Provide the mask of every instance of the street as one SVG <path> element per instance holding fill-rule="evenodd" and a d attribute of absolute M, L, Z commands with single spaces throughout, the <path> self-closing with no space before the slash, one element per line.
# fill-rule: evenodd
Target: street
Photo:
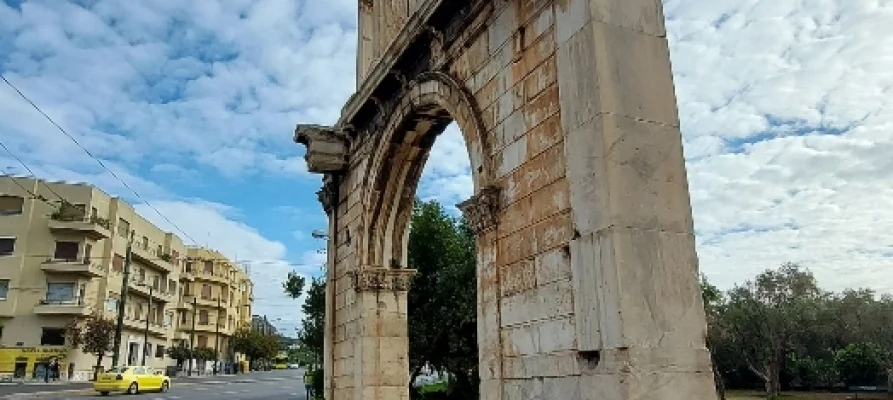
<path fill-rule="evenodd" d="M 37 393 L 22 393 L 8 394 L 0 399 L 8 400 L 27 399 L 72 400 L 121 398 L 134 399 L 144 398 L 154 400 L 166 400 L 181 399 L 185 400 L 236 399 L 306 399 L 302 379 L 302 370 L 285 370 L 281 371 L 258 372 L 244 375 L 195 378 L 175 378 L 170 391 L 166 393 L 142 393 L 136 397 L 119 394 L 113 394 L 109 396 L 102 396 L 95 392 L 87 385 L 75 390 L 67 389 L 52 394 L 50 390 Z"/>

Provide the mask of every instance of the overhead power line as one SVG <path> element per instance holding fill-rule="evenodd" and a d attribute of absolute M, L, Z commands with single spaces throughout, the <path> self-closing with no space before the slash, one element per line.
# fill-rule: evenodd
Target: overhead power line
<path fill-rule="evenodd" d="M 23 93 L 4 76 L 0 73 L 0 78 L 10 87 L 53 125 L 92 158 L 104 169 L 108 172 L 125 187 L 129 190 L 141 201 L 149 207 L 185 237 L 197 246 L 199 243 L 145 199 L 141 195 L 109 168 L 104 163 L 85 147 L 73 136 L 58 124 L 38 106 Z"/>
<path fill-rule="evenodd" d="M 0 145 L 4 150 L 24 167 L 30 174 L 36 178 L 36 175 L 33 171 L 22 159 L 12 152 L 10 148 L 0 141 Z M 49 204 L 52 205 L 48 200 L 38 194 L 34 193 L 27 189 L 26 189 L 14 179 L 10 179 L 17 184 L 16 185 L 20 187 L 28 193 L 32 195 L 36 198 L 40 199 Z M 48 184 L 44 183 L 48 190 L 61 200 L 62 202 L 72 204 L 52 189 Z M 2 78 L 5 80 L 5 77 Z"/>

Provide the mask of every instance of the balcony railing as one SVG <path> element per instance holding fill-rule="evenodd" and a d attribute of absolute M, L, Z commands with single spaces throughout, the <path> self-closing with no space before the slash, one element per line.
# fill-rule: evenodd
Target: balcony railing
<path fill-rule="evenodd" d="M 41 265 L 41 269 L 46 273 L 71 274 L 83 276 L 90 278 L 103 276 L 105 272 L 101 265 L 92 263 L 89 258 L 76 258 L 68 258 L 64 259 L 52 258 L 45 260 Z"/>
<path fill-rule="evenodd" d="M 49 298 L 41 299 L 34 310 L 35 314 L 73 315 L 88 315 L 91 311 L 89 306 L 86 305 L 84 299 L 75 297 L 71 298 Z"/>
<path fill-rule="evenodd" d="M 58 212 L 50 215 L 49 228 L 52 230 L 71 232 L 80 232 L 85 234 L 94 239 L 103 239 L 110 237 L 110 224 L 108 220 L 94 216 L 88 217 L 81 215 L 66 215 Z"/>

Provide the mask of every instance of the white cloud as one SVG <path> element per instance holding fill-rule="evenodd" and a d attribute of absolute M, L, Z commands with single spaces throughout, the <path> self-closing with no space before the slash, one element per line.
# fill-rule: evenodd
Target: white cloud
<path fill-rule="evenodd" d="M 726 288 L 786 261 L 800 262 L 812 270 L 826 289 L 861 286 L 893 294 L 889 267 L 893 262 L 893 156 L 893 57 L 888 56 L 893 40 L 886 28 L 893 23 L 893 3 L 877 0 L 809 0 L 780 2 L 769 0 L 706 1 L 665 0 L 665 10 L 697 232 L 701 269 L 716 283 Z M 457 161 L 467 161 L 460 135 L 445 135 L 435 143 L 419 194 L 451 204 L 471 191 L 470 171 Z"/>

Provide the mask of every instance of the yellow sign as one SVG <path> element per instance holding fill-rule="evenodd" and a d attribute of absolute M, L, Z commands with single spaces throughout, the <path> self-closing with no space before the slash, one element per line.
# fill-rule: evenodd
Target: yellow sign
<path fill-rule="evenodd" d="M 0 347 L 0 373 L 12 373 L 16 372 L 30 375 L 34 370 L 36 364 L 43 363 L 55 358 L 62 364 L 68 353 L 68 349 L 63 347 Z"/>

